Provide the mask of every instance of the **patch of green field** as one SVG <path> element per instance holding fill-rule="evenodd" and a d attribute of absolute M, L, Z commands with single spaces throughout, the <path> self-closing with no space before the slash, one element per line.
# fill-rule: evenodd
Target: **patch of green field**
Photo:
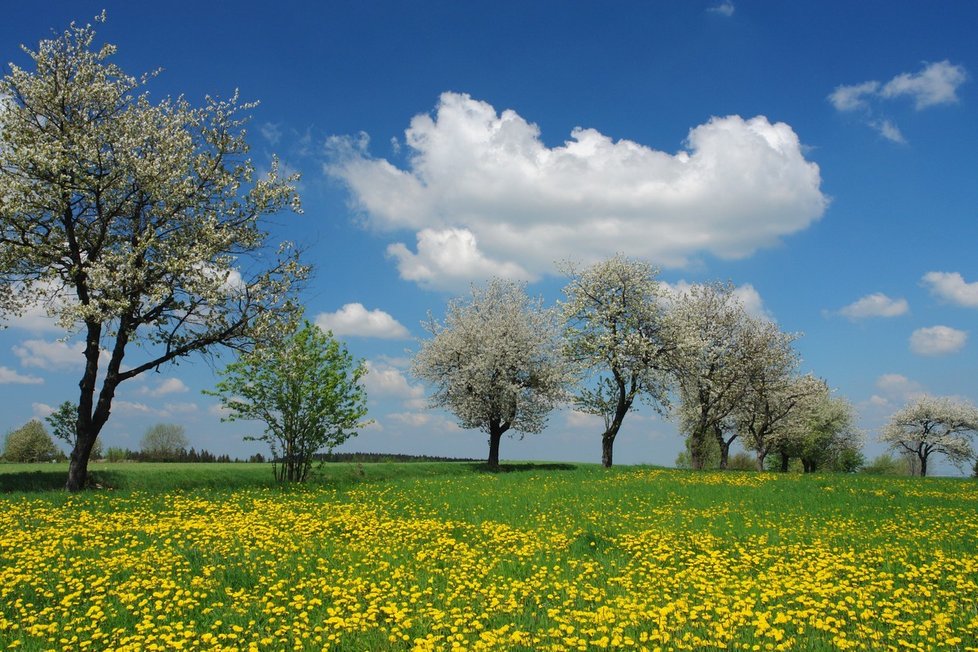
<path fill-rule="evenodd" d="M 885 649 L 888 645 L 921 649 L 965 649 L 978 639 L 978 483 L 969 480 L 685 472 L 643 467 L 605 469 L 592 465 L 510 465 L 505 473 L 490 473 L 473 463 L 329 465 L 312 486 L 286 489 L 271 486 L 271 470 L 260 465 L 120 465 L 118 489 L 70 495 L 57 491 L 9 494 L 0 498 L 0 645 L 39 649 L 418 649 Z"/>

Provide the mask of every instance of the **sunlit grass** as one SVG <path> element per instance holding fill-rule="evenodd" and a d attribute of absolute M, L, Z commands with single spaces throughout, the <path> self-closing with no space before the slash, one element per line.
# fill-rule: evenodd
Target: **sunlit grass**
<path fill-rule="evenodd" d="M 470 464 L 333 467 L 314 487 L 287 491 L 240 482 L 225 489 L 203 486 L 165 491 L 119 489 L 79 495 L 44 493 L 6 496 L 0 516 L 0 645 L 36 649 L 342 649 L 851 649 L 975 649 L 978 625 L 978 483 L 964 480 L 680 472 L 648 468 L 518 467 L 509 473 L 489 474 Z"/>

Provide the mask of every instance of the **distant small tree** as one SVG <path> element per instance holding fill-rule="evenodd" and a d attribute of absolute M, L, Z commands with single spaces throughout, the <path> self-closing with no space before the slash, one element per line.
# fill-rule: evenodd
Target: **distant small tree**
<path fill-rule="evenodd" d="M 60 453 L 44 426 L 39 420 L 33 419 L 19 428 L 9 433 L 6 437 L 4 448 L 4 459 L 10 462 L 18 462 L 23 463 L 51 461 L 59 457 Z"/>
<path fill-rule="evenodd" d="M 188 446 L 189 441 L 182 426 L 175 424 L 168 424 L 160 423 L 148 428 L 141 441 L 141 451 L 148 459 L 164 461 L 173 461 L 180 451 Z"/>
<path fill-rule="evenodd" d="M 494 278 L 485 288 L 473 288 L 469 301 L 455 299 L 448 304 L 444 325 L 432 319 L 425 325 L 433 336 L 422 343 L 413 363 L 413 374 L 435 387 L 430 405 L 450 409 L 464 428 L 477 428 L 489 434 L 488 466 L 493 470 L 499 467 L 499 448 L 502 435 L 511 430 L 527 433 L 538 433 L 544 428 L 549 411 L 566 399 L 571 373 L 563 355 L 559 328 L 555 312 L 543 309 L 541 300 L 528 298 L 522 284 Z"/>
<path fill-rule="evenodd" d="M 873 475 L 913 475 L 913 471 L 910 467 L 907 460 L 904 456 L 895 456 L 891 453 L 887 452 L 879 455 L 859 469 L 862 473 Z"/>
<path fill-rule="evenodd" d="M 367 415 L 366 394 L 361 381 L 366 372 L 365 364 L 355 361 L 342 344 L 307 320 L 302 327 L 291 336 L 243 355 L 220 372 L 222 379 L 208 395 L 218 396 L 229 413 L 222 421 L 258 420 L 267 424 L 263 435 L 246 438 L 266 442 L 271 450 L 275 478 L 280 482 L 302 482 L 307 479 L 316 452 L 331 449 L 357 434 L 357 428 L 367 425 L 361 420 Z"/>
<path fill-rule="evenodd" d="M 926 476 L 930 456 L 935 453 L 942 454 L 959 467 L 975 455 L 969 440 L 978 432 L 978 408 L 966 401 L 947 397 L 922 396 L 895 413 L 880 434 L 880 441 L 889 444 L 892 449 L 914 455 L 919 463 L 919 476 Z"/>

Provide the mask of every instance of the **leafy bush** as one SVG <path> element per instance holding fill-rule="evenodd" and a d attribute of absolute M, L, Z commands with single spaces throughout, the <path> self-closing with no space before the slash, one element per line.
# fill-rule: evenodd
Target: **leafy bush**
<path fill-rule="evenodd" d="M 883 453 L 875 458 L 868 464 L 863 466 L 860 470 L 864 473 L 875 475 L 912 475 L 912 469 L 906 458 L 896 457 L 890 453 Z"/>
<path fill-rule="evenodd" d="M 9 433 L 6 437 L 4 449 L 4 459 L 10 462 L 19 462 L 23 463 L 51 461 L 63 457 L 49 434 L 40 421 L 34 419 L 18 429 Z"/>
<path fill-rule="evenodd" d="M 737 452 L 729 457 L 727 469 L 729 470 L 748 471 L 755 471 L 758 469 L 756 457 L 745 452 Z"/>

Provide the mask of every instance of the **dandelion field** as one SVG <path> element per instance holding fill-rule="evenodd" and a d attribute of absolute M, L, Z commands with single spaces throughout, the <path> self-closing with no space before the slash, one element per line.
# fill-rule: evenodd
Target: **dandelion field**
<path fill-rule="evenodd" d="M 646 468 L 522 467 L 509 473 L 487 474 L 465 464 L 428 465 L 420 470 L 406 463 L 365 482 L 354 472 L 309 487 L 287 490 L 261 485 L 142 491 L 131 489 L 72 495 L 50 492 L 0 496 L 0 647 L 33 650 L 338 650 L 857 649 L 978 650 L 978 483 L 969 480 L 685 472 Z"/>

